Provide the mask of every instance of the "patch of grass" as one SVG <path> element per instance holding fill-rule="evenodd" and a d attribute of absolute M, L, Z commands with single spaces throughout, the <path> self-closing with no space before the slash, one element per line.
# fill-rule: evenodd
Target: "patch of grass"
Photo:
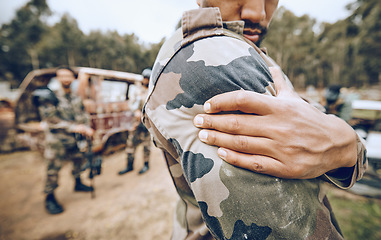
<path fill-rule="evenodd" d="M 334 189 L 330 189 L 328 196 L 334 212 L 344 236 L 346 240 L 377 240 L 381 239 L 381 200 L 357 196 L 345 191 Z"/>

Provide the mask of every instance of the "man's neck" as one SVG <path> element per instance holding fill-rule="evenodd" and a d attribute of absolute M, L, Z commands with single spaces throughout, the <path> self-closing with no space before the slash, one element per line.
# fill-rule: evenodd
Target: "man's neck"
<path fill-rule="evenodd" d="M 62 87 L 63 93 L 66 95 L 70 95 L 71 93 L 71 88 L 66 88 Z"/>

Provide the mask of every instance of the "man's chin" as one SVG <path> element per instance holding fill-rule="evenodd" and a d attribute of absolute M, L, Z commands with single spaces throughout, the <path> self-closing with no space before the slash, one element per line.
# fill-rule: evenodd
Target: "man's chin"
<path fill-rule="evenodd" d="M 252 35 L 244 34 L 244 37 L 250 41 L 256 44 L 259 40 L 259 35 Z"/>
<path fill-rule="evenodd" d="M 257 46 L 259 46 L 263 39 L 262 36 L 258 35 L 250 35 L 244 34 L 244 37 L 248 40 L 255 44 Z"/>

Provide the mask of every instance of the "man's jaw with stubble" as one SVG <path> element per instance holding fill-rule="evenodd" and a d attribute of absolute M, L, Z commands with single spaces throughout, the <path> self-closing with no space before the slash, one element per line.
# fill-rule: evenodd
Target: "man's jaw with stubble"
<path fill-rule="evenodd" d="M 259 46 L 267 32 L 267 28 L 262 26 L 258 23 L 252 23 L 248 21 L 245 21 L 244 29 L 243 34 L 244 37 L 258 46 Z"/>

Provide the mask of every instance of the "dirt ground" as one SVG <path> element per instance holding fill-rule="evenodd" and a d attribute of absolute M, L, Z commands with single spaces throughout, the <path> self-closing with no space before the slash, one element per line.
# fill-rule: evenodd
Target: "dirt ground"
<path fill-rule="evenodd" d="M 141 155 L 138 156 L 135 162 L 135 171 L 122 176 L 117 175 L 117 172 L 125 167 L 125 153 L 121 151 L 108 156 L 103 159 L 102 175 L 95 177 L 94 183 L 96 190 L 93 200 L 89 193 L 77 193 L 73 191 L 74 181 L 71 175 L 72 164 L 68 162 L 60 171 L 59 187 L 56 192 L 57 199 L 64 207 L 65 211 L 57 215 L 49 215 L 44 208 L 44 199 L 43 188 L 45 169 L 45 163 L 38 152 L 24 151 L 7 154 L 0 154 L 0 240 L 24 240 L 38 239 L 42 240 L 87 239 L 95 240 L 100 239 L 116 240 L 123 239 L 143 240 L 151 239 L 160 240 L 169 239 L 171 235 L 173 213 L 177 197 L 176 192 L 159 149 L 154 148 L 151 155 L 150 170 L 144 174 L 140 175 L 138 173 L 143 164 Z M 83 175 L 84 182 L 89 184 L 87 170 Z"/>
<path fill-rule="evenodd" d="M 73 191 L 74 181 L 71 175 L 72 166 L 70 162 L 66 163 L 60 172 L 59 187 L 56 192 L 56 197 L 66 210 L 62 213 L 57 215 L 48 215 L 44 208 L 44 202 L 43 185 L 45 177 L 45 165 L 40 153 L 31 151 L 21 151 L 8 154 L 0 154 L 0 240 L 65 240 L 69 239 L 82 240 L 118 240 L 122 239 L 133 240 L 166 240 L 170 239 L 172 228 L 172 220 L 177 198 L 176 192 L 159 149 L 153 147 L 150 163 L 150 170 L 142 175 L 137 174 L 143 164 L 141 146 L 135 164 L 135 171 L 122 176 L 117 175 L 117 172 L 125 167 L 125 153 L 121 151 L 103 158 L 102 174 L 95 177 L 96 196 L 92 199 L 90 193 L 77 193 Z M 345 191 L 332 189 L 334 195 L 348 199 L 364 200 L 365 198 Z M 83 175 L 84 183 L 90 184 L 87 170 Z"/>

